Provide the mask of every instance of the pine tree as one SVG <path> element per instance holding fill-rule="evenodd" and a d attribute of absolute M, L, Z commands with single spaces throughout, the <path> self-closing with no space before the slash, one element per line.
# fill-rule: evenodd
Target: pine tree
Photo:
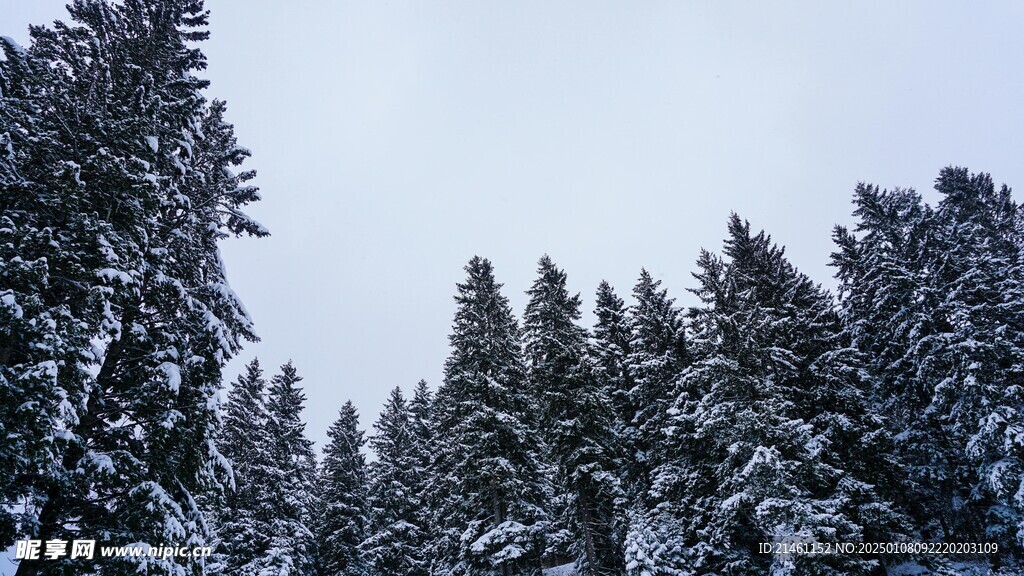
<path fill-rule="evenodd" d="M 245 576 L 273 575 L 278 576 L 313 574 L 313 537 L 310 529 L 315 460 L 300 417 L 304 395 L 296 385 L 301 379 L 290 362 L 283 366 L 280 374 L 274 376 L 269 388 L 257 360 L 253 360 L 239 378 L 230 395 L 219 443 L 233 470 L 233 488 L 228 490 L 223 509 L 217 513 L 216 531 L 220 544 L 211 571 L 218 574 Z"/>
<path fill-rule="evenodd" d="M 368 537 L 360 547 L 371 574 L 383 576 L 409 576 L 426 574 L 426 560 L 423 556 L 424 533 L 419 525 L 418 511 L 421 503 L 415 491 L 419 473 L 419 455 L 414 441 L 408 406 L 400 388 L 395 387 L 375 426 L 376 432 L 369 442 L 377 458 L 369 467 L 369 492 L 370 528 Z"/>
<path fill-rule="evenodd" d="M 434 396 L 428 387 L 427 382 L 421 379 L 415 385 L 413 399 L 409 402 L 410 436 L 417 461 L 418 475 L 422 481 L 425 477 L 434 443 Z"/>
<path fill-rule="evenodd" d="M 905 523 L 901 513 L 887 500 L 885 490 L 892 491 L 894 471 L 883 455 L 890 449 L 880 421 L 869 414 L 858 377 L 862 369 L 841 340 L 841 329 L 828 295 L 797 271 L 763 232 L 752 236 L 749 225 L 732 215 L 723 259 L 706 252 L 701 253 L 698 294 L 705 306 L 695 310 L 695 361 L 685 374 L 674 412 L 689 449 L 683 456 L 687 493 L 682 501 L 689 510 L 688 525 L 689 565 L 703 573 L 761 574 L 765 573 L 866 574 L 878 568 L 877 560 L 849 555 L 775 557 L 753 554 L 754 544 L 760 541 L 894 541 L 902 537 Z"/>
<path fill-rule="evenodd" d="M 64 451 L 77 448 L 77 439 L 53 432 L 73 428 L 86 395 L 87 367 L 95 361 L 89 342 L 102 313 L 101 299 L 90 290 L 92 270 L 99 267 L 102 259 L 89 239 L 100 224 L 94 216 L 73 210 L 81 196 L 72 166 L 63 160 L 68 153 L 54 117 L 44 113 L 47 104 L 39 95 L 54 82 L 46 62 L 35 53 L 0 37 L 5 56 L 0 61 L 0 197 L 0 470 L 0 499 L 8 503 L 25 502 L 30 505 L 21 511 L 11 506 L 0 507 L 0 547 L 8 547 L 19 537 L 39 533 L 37 504 L 61 491 L 82 490 L 72 471 L 62 466 Z M 71 205 L 69 213 L 61 208 Z"/>
<path fill-rule="evenodd" d="M 671 417 L 672 404 L 678 394 L 678 380 L 687 360 L 687 355 L 683 322 L 675 303 L 645 269 L 633 291 L 635 304 L 628 309 L 629 342 L 625 362 L 626 373 L 619 378 L 629 386 L 625 394 L 620 394 L 620 411 L 626 417 L 622 437 L 628 456 L 624 477 L 632 508 L 629 512 L 626 539 L 626 562 L 629 574 L 645 574 L 644 570 L 656 569 L 651 574 L 675 575 L 682 564 L 676 502 L 680 488 L 678 480 L 679 442 Z"/>
<path fill-rule="evenodd" d="M 434 522 L 438 532 L 432 549 L 434 575 L 496 574 L 533 574 L 538 572 L 544 532 L 547 528 L 544 485 L 538 463 L 541 453 L 521 354 L 519 330 L 506 298 L 502 296 L 489 261 L 475 256 L 465 268 L 469 278 L 458 286 L 457 309 L 450 341 L 452 351 L 445 365 L 445 380 L 436 398 L 437 430 L 444 430 L 445 441 L 437 445 L 432 467 L 432 497 L 437 506 Z"/>
<path fill-rule="evenodd" d="M 417 523 L 423 533 L 422 543 L 424 559 L 430 543 L 435 539 L 432 511 L 435 507 L 429 489 L 431 485 L 430 465 L 436 444 L 434 425 L 434 397 L 425 380 L 420 380 L 415 387 L 413 397 L 409 404 L 409 412 L 412 450 L 414 455 L 416 470 L 412 494 L 420 503 L 416 511 Z M 429 568 L 429 558 L 427 558 L 427 568 Z"/>
<path fill-rule="evenodd" d="M 881 191 L 875 186 L 859 184 L 854 193 L 855 215 L 859 220 L 854 233 L 836 226 L 833 237 L 839 248 L 831 257 L 840 281 L 839 298 L 844 330 L 853 346 L 863 354 L 871 384 L 872 397 L 895 439 L 894 454 L 902 460 L 907 480 L 907 495 L 900 499 L 912 514 L 924 537 L 929 539 L 942 532 L 939 519 L 945 515 L 945 507 L 932 480 L 944 476 L 940 444 L 934 441 L 933 427 L 926 415 L 932 394 L 918 383 L 918 361 L 913 352 L 920 338 L 927 338 L 936 332 L 926 311 L 925 299 L 933 300 L 934 296 L 927 287 L 925 265 L 934 214 L 914 190 L 899 189 Z"/>
<path fill-rule="evenodd" d="M 524 317 L 524 338 L 532 389 L 542 393 L 543 427 L 552 459 L 556 466 L 558 486 L 566 498 L 567 524 L 571 530 L 578 573 L 585 575 L 619 574 L 623 569 L 622 544 L 617 538 L 620 533 L 619 506 L 623 497 L 617 474 L 619 466 L 613 414 L 588 357 L 586 332 L 576 324 L 580 317 L 580 300 L 578 295 L 570 296 L 566 288 L 566 275 L 545 255 L 539 262 L 538 278 L 528 292 L 530 297 Z"/>
<path fill-rule="evenodd" d="M 996 188 L 989 174 L 970 174 L 965 168 L 945 168 L 934 186 L 942 196 L 935 214 L 935 250 L 929 254 L 937 306 L 929 312 L 943 331 L 923 344 L 930 352 L 921 362 L 921 375 L 936 384 L 930 412 L 942 428 L 941 440 L 956 447 L 959 458 L 950 458 L 951 480 L 958 485 L 942 494 L 964 504 L 957 518 L 962 534 L 981 540 L 998 541 L 1006 547 L 1024 551 L 1024 390 L 1024 240 L 1020 233 L 1020 213 L 1008 187 Z"/>
<path fill-rule="evenodd" d="M 635 482 L 636 467 L 634 457 L 635 451 L 629 427 L 637 411 L 630 400 L 630 392 L 633 387 L 628 366 L 631 348 L 632 332 L 628 311 L 623 300 L 617 296 L 612 288 L 605 280 L 598 285 L 596 296 L 595 313 L 598 322 L 594 326 L 591 353 L 595 374 L 612 406 L 614 418 L 613 425 L 619 452 L 620 467 L 617 473 L 625 492 L 637 493 L 638 485 L 630 486 L 631 480 Z M 659 541 L 665 540 L 669 537 L 663 534 L 647 541 L 651 528 L 639 503 L 634 497 L 632 509 L 620 513 L 620 525 L 614 539 L 622 544 L 622 549 L 628 559 L 627 568 L 631 574 L 643 574 L 643 569 L 654 575 L 658 562 Z"/>
<path fill-rule="evenodd" d="M 606 281 L 602 281 L 597 289 L 594 315 L 598 318 L 593 331 L 592 357 L 596 375 L 601 383 L 606 395 L 611 401 L 615 411 L 617 429 L 620 433 L 633 416 L 629 411 L 628 393 L 631 388 L 626 362 L 630 349 L 631 334 L 625 305 Z"/>
<path fill-rule="evenodd" d="M 832 257 L 841 281 L 843 313 L 858 348 L 872 354 L 871 374 L 897 440 L 898 455 L 905 460 L 913 488 L 907 497 L 926 538 L 953 541 L 980 539 L 1000 542 L 1004 549 L 1019 548 L 1022 536 L 1021 461 L 1018 431 L 1022 429 L 1019 362 L 1021 351 L 1021 249 L 1020 213 L 1007 187 L 997 190 L 988 174 L 971 175 L 963 168 L 946 168 L 935 183 L 942 199 L 934 210 L 911 191 L 879 191 L 877 187 L 859 185 L 854 200 L 858 222 L 855 234 L 839 228 L 834 235 L 840 250 Z"/>
<path fill-rule="evenodd" d="M 233 386 L 226 405 L 223 427 L 218 436 L 218 445 L 222 454 L 230 463 L 233 481 L 226 491 L 222 509 L 216 513 L 215 522 L 219 543 L 212 572 L 226 574 L 257 575 L 261 568 L 261 562 L 270 544 L 270 522 L 275 512 L 265 506 L 266 500 L 262 497 L 274 464 L 268 449 L 272 443 L 269 427 L 270 417 L 266 404 L 267 384 L 258 360 L 254 359 L 246 367 Z"/>
<path fill-rule="evenodd" d="M 297 385 L 302 380 L 290 360 L 271 380 L 267 405 L 270 416 L 269 425 L 271 444 L 268 448 L 274 466 L 265 486 L 260 487 L 268 506 L 275 511 L 270 523 L 271 540 L 263 561 L 263 572 L 277 576 L 304 575 L 313 573 L 312 549 L 313 535 L 309 527 L 311 522 L 311 500 L 316 472 L 312 444 L 305 436 L 305 424 L 301 417 L 305 396 Z"/>
<path fill-rule="evenodd" d="M 626 357 L 627 379 L 631 386 L 626 396 L 627 411 L 631 416 L 623 433 L 633 456 L 633 465 L 629 475 L 631 489 L 638 498 L 646 502 L 651 495 L 647 493 L 652 487 L 654 468 L 671 458 L 665 451 L 669 426 L 669 410 L 676 395 L 677 380 L 686 363 L 686 351 L 683 322 L 674 302 L 646 270 L 642 270 L 633 294 L 636 302 L 629 310 L 630 335 L 629 352 Z"/>
<path fill-rule="evenodd" d="M 318 564 L 320 574 L 327 576 L 362 576 L 368 573 L 359 550 L 359 545 L 365 540 L 368 526 L 367 479 L 365 457 L 360 451 L 365 442 L 363 431 L 359 430 L 358 413 L 350 400 L 341 408 L 338 418 L 328 430 L 329 444 L 325 447 L 323 460 L 320 470 L 318 496 L 322 511 L 316 524 L 316 532 L 319 545 Z"/>
<path fill-rule="evenodd" d="M 141 0 L 120 3 L 76 2 L 69 7 L 74 24 L 32 29 L 33 45 L 4 62 L 4 132 L 11 141 L 2 179 L 15 183 L 2 208 L 13 229 L 11 288 L 5 308 L 3 351 L 20 383 L 7 397 L 46 398 L 37 414 L 13 436 L 29 458 L 14 463 L 24 473 L 1 487 L 6 494 L 29 498 L 17 534 L 42 539 L 97 538 L 100 542 L 200 545 L 207 540 L 206 523 L 197 503 L 227 477 L 214 442 L 221 369 L 245 339 L 253 339 L 250 321 L 226 281 L 216 242 L 228 234 L 267 234 L 239 210 L 258 197 L 255 188 L 240 185 L 253 174 L 229 175 L 248 153 L 234 145 L 230 127 L 200 93 L 207 83 L 192 74 L 205 66 L 204 56 L 192 44 L 205 38 L 206 13 L 200 1 Z M 203 559 L 147 559 L 149 568 L 183 573 L 203 571 Z M 96 564 L 98 573 L 134 572 L 144 560 L 125 558 Z M 19 311 L 54 319 L 43 326 L 48 335 L 18 323 Z M 19 574 L 36 574 L 43 564 L 31 561 L 19 564 Z M 41 336 L 53 341 L 48 350 L 24 348 Z M 79 561 L 71 570 L 92 569 Z M 20 101 L 8 108 L 8 95 Z M 72 369 L 47 372 L 64 364 Z"/>

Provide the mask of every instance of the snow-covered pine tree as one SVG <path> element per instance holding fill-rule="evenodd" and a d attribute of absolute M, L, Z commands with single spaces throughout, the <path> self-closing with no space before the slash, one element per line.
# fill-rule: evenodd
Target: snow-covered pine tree
<path fill-rule="evenodd" d="M 878 187 L 860 183 L 854 193 L 855 215 L 859 220 L 853 233 L 838 225 L 832 235 L 839 249 L 832 256 L 832 264 L 837 270 L 840 308 L 847 331 L 854 345 L 865 354 L 879 380 L 878 399 L 885 402 L 901 402 L 915 371 L 913 360 L 906 355 L 916 332 L 922 328 L 925 321 L 918 302 L 924 295 L 924 254 L 928 240 L 932 212 L 915 191 L 906 189 L 880 191 Z M 901 422 L 913 422 L 922 416 L 924 406 L 888 406 L 887 410 Z"/>
<path fill-rule="evenodd" d="M 434 431 L 434 395 L 430 390 L 426 381 L 421 379 L 416 384 L 413 397 L 409 403 L 409 414 L 411 430 L 411 437 L 417 453 L 417 457 L 421 467 L 429 464 L 429 457 L 432 450 Z"/>
<path fill-rule="evenodd" d="M 536 329 L 533 335 L 527 336 L 525 332 L 530 329 L 525 326 L 528 320 L 524 316 L 524 357 L 527 363 L 527 384 L 529 388 L 529 398 L 532 404 L 531 410 L 537 417 L 541 454 L 540 469 L 543 477 L 546 499 L 545 508 L 549 522 L 545 537 L 545 548 L 542 561 L 545 566 L 563 565 L 577 559 L 576 539 L 571 526 L 573 521 L 571 510 L 573 497 L 565 488 L 559 477 L 559 468 L 551 445 L 547 443 L 551 424 L 547 411 L 548 391 L 546 383 L 530 374 L 529 364 L 532 359 L 529 351 L 531 338 L 536 337 Z"/>
<path fill-rule="evenodd" d="M 430 465 L 435 446 L 434 413 L 434 396 L 428 387 L 427 382 L 421 379 L 415 386 L 413 397 L 409 403 L 409 411 L 412 449 L 414 453 L 416 469 L 412 494 L 420 503 L 416 511 L 418 524 L 423 532 L 421 556 L 427 560 L 427 568 L 429 568 L 428 548 L 434 537 L 432 513 L 434 506 L 430 496 Z"/>
<path fill-rule="evenodd" d="M 363 431 L 359 429 L 358 414 L 352 402 L 348 401 L 340 410 L 338 418 L 327 431 L 330 442 L 326 445 L 320 469 L 317 493 L 321 512 L 315 523 L 316 536 L 319 547 L 317 561 L 319 574 L 326 576 L 365 576 L 367 571 L 358 547 L 366 538 L 368 522 L 366 457 L 360 451 L 365 442 Z"/>
<path fill-rule="evenodd" d="M 396 387 L 392 392 L 375 426 L 376 433 L 369 441 L 377 459 L 369 465 L 369 527 L 367 539 L 359 546 L 371 576 L 417 576 L 427 574 L 427 560 L 424 556 L 424 533 L 420 526 L 419 513 L 421 502 L 416 491 L 420 469 L 419 454 L 414 439 L 408 404 L 400 388 Z"/>
<path fill-rule="evenodd" d="M 551 460 L 555 466 L 557 485 L 566 499 L 566 523 L 572 535 L 572 549 L 579 574 L 586 576 L 620 574 L 623 568 L 621 531 L 622 519 L 619 509 L 623 496 L 618 477 L 617 440 L 611 408 L 588 357 L 586 331 L 576 324 L 580 317 L 580 298 L 569 294 L 566 288 L 566 275 L 545 255 L 539 261 L 537 279 L 527 293 L 530 297 L 524 316 L 524 342 L 532 389 L 541 395 L 542 427 Z"/>
<path fill-rule="evenodd" d="M 951 466 L 952 479 L 961 486 L 942 494 L 963 506 L 958 518 L 962 534 L 978 540 L 997 541 L 1006 549 L 1024 550 L 1024 335 L 1024 237 L 1021 233 L 1021 213 L 1007 186 L 996 188 L 989 174 L 970 174 L 966 168 L 943 168 L 934 187 L 942 196 L 935 213 L 935 249 L 928 254 L 934 294 L 940 305 L 928 312 L 944 330 L 933 339 L 922 343 L 930 353 L 921 361 L 920 376 L 936 384 L 930 411 L 942 426 L 942 439 L 963 452 L 950 463 L 963 465 L 963 472 Z"/>
<path fill-rule="evenodd" d="M 885 489 L 893 490 L 893 470 L 884 456 L 889 446 L 880 421 L 869 415 L 858 378 L 862 368 L 841 340 L 841 329 L 829 295 L 797 271 L 763 232 L 752 236 L 749 224 L 732 215 L 723 259 L 704 251 L 700 256 L 697 293 L 704 305 L 695 311 L 694 362 L 683 378 L 676 419 L 689 447 L 683 459 L 687 489 L 683 502 L 688 508 L 686 539 L 689 567 L 700 573 L 760 574 L 766 573 L 867 574 L 878 570 L 877 560 L 861 556 L 839 555 L 775 557 L 755 554 L 756 541 L 894 541 L 903 535 L 904 518 L 887 499 Z"/>
<path fill-rule="evenodd" d="M 939 479 L 946 477 L 943 449 L 935 440 L 934 427 L 927 415 L 932 396 L 928 386 L 919 384 L 918 360 L 913 352 L 921 338 L 930 338 L 936 331 L 926 311 L 925 298 L 929 299 L 928 307 L 934 307 L 934 294 L 927 288 L 926 255 L 931 243 L 933 212 L 915 191 L 907 189 L 881 190 L 877 187 L 860 183 L 854 193 L 854 215 L 859 219 L 853 232 L 837 225 L 832 236 L 838 247 L 831 259 L 840 283 L 838 294 L 844 329 L 852 346 L 861 352 L 871 381 L 870 393 L 895 440 L 894 455 L 902 460 L 907 483 L 905 496 L 899 500 L 912 515 L 924 538 L 930 539 L 942 534 L 948 505 L 938 494 Z"/>
<path fill-rule="evenodd" d="M 432 552 L 434 575 L 525 575 L 538 573 L 547 521 L 543 478 L 538 463 L 542 452 L 521 354 L 519 330 L 509 305 L 493 275 L 490 261 L 476 256 L 466 265 L 467 281 L 458 285 L 457 308 L 450 340 L 452 351 L 445 365 L 445 380 L 435 399 L 436 430 L 444 430 L 444 441 L 436 443 L 431 473 L 431 497 L 436 506 L 434 519 L 437 532 Z"/>
<path fill-rule="evenodd" d="M 263 568 L 262 563 L 270 546 L 271 522 L 276 514 L 272 504 L 265 496 L 267 487 L 277 464 L 273 459 L 270 448 L 273 444 L 270 427 L 271 417 L 266 404 L 267 383 L 257 359 L 253 359 L 238 377 L 229 394 L 225 409 L 222 429 L 218 435 L 218 447 L 230 463 L 233 474 L 233 486 L 227 487 L 222 507 L 214 512 L 213 522 L 218 541 L 211 572 L 218 574 L 228 574 L 242 576 L 257 576 Z"/>
<path fill-rule="evenodd" d="M 14 370 L 36 374 L 37 389 L 14 390 L 28 399 L 49 388 L 33 434 L 49 425 L 49 434 L 38 439 L 19 438 L 43 459 L 21 468 L 34 470 L 3 490 L 29 498 L 19 536 L 46 539 L 95 538 L 103 542 L 202 545 L 207 536 L 198 496 L 218 485 L 226 474 L 213 441 L 221 369 L 245 338 L 253 338 L 249 319 L 226 281 L 216 242 L 227 234 L 266 234 L 238 209 L 258 197 L 254 188 L 240 185 L 252 175 L 231 176 L 229 167 L 239 164 L 247 153 L 235 145 L 231 130 L 199 92 L 208 84 L 194 75 L 206 62 L 192 43 L 205 38 L 206 13 L 200 1 L 141 0 L 117 3 L 79 1 L 69 6 L 73 24 L 31 29 L 33 43 L 24 56 L 4 61 L 4 76 L 22 84 L 8 94 L 29 94 L 32 102 L 12 107 L 3 120 L 25 124 L 5 127 L 13 152 L 3 170 L 13 169 L 19 183 L 3 213 L 15 224 L 15 285 L 38 291 L 25 301 L 30 312 L 53 317 L 53 334 L 63 337 L 48 359 L 23 351 L 37 335 L 9 334 Z M 123 559 L 97 565 L 99 572 L 134 571 L 143 560 L 151 569 L 183 573 L 203 571 L 203 559 Z M 32 561 L 19 564 L 19 574 L 35 574 L 42 564 Z M 10 316 L 26 309 L 12 290 Z M 48 249 L 34 244 L 42 233 L 53 237 Z"/>
<path fill-rule="evenodd" d="M 997 190 L 988 174 L 973 175 L 961 167 L 943 169 L 935 185 L 942 198 L 935 210 L 923 204 L 919 196 L 910 191 L 879 192 L 876 187 L 859 186 L 855 194 L 856 235 L 838 228 L 835 237 L 840 249 L 833 257 L 840 280 L 844 316 L 859 348 L 872 354 L 871 370 L 898 440 L 897 447 L 915 487 L 908 497 L 925 537 L 957 541 L 977 539 L 1000 542 L 1004 549 L 1020 549 L 1023 537 L 1021 447 L 1017 439 L 1024 424 L 1019 388 L 1022 351 L 1021 315 L 1024 311 L 1020 211 L 1006 186 Z"/>
<path fill-rule="evenodd" d="M 261 493 L 274 513 L 270 521 L 270 542 L 262 563 L 262 572 L 276 576 L 303 576 L 315 572 L 313 533 L 310 529 L 316 470 L 312 442 L 305 437 L 305 424 L 301 416 L 305 396 L 298 384 L 302 380 L 291 361 L 281 366 L 280 372 L 271 379 L 267 406 L 270 417 L 268 425 L 271 443 L 269 450 L 273 466 L 264 486 L 260 487 Z"/>
<path fill-rule="evenodd" d="M 618 475 L 626 492 L 630 492 L 629 480 L 635 471 L 633 442 L 628 439 L 627 427 L 637 413 L 630 400 L 630 391 L 633 387 L 628 366 L 632 333 L 628 311 L 622 299 L 617 296 L 608 282 L 602 280 L 596 292 L 595 314 L 597 321 L 594 327 L 590 351 L 595 371 L 595 376 L 611 402 L 615 419 L 613 423 L 616 434 L 620 465 Z M 666 540 L 667 535 L 657 536 L 659 531 L 650 532 L 651 526 L 647 526 L 641 504 L 634 498 L 631 511 L 628 502 L 622 505 L 626 510 L 619 533 L 614 538 L 623 543 L 623 549 L 629 556 L 631 573 L 642 573 L 637 570 L 640 565 L 646 566 L 653 575 L 653 558 L 646 557 L 646 550 L 655 556 L 659 541 Z"/>
<path fill-rule="evenodd" d="M 593 332 L 591 351 L 596 374 L 605 392 L 615 410 L 616 420 L 616 428 L 620 434 L 627 421 L 632 419 L 633 414 L 628 411 L 629 404 L 628 395 L 630 388 L 626 359 L 629 355 L 631 335 L 625 304 L 615 293 L 613 289 L 607 281 L 602 281 L 598 286 L 594 313 L 597 319 Z"/>
<path fill-rule="evenodd" d="M 625 554 L 628 573 L 640 575 L 677 575 L 683 563 L 676 502 L 680 488 L 678 478 L 680 439 L 674 431 L 670 410 L 678 394 L 678 380 L 687 360 L 687 355 L 683 321 L 674 302 L 646 270 L 642 270 L 633 292 L 635 302 L 628 310 L 629 342 L 625 362 L 626 373 L 622 378 L 629 388 L 620 398 L 621 413 L 629 418 L 624 424 L 622 439 L 627 454 L 624 482 L 631 504 L 627 519 Z"/>
<path fill-rule="evenodd" d="M 103 265 L 94 230 L 103 225 L 96 214 L 78 210 L 86 198 L 75 178 L 74 166 L 63 160 L 68 156 L 67 137 L 54 114 L 46 114 L 48 90 L 55 90 L 58 76 L 34 50 L 27 50 L 2 37 L 3 57 L 0 61 L 0 197 L 0 470 L 0 501 L 28 506 L 0 506 L 0 547 L 8 548 L 15 539 L 39 533 L 39 504 L 61 491 L 80 495 L 85 488 L 64 464 L 64 452 L 78 449 L 78 439 L 63 432 L 74 426 L 86 395 L 87 367 L 95 361 L 89 342 L 102 316 L 102 298 L 89 288 L 95 281 L 92 272 Z"/>
<path fill-rule="evenodd" d="M 631 415 L 624 432 L 624 439 L 633 456 L 628 476 L 628 487 L 638 500 L 648 504 L 648 492 L 652 486 L 654 468 L 671 458 L 665 450 L 668 446 L 669 411 L 676 396 L 677 381 L 686 363 L 686 348 L 683 322 L 673 300 L 647 270 L 643 270 L 633 292 L 635 303 L 629 308 L 630 341 L 626 364 L 630 386 L 627 396 L 627 412 Z"/>

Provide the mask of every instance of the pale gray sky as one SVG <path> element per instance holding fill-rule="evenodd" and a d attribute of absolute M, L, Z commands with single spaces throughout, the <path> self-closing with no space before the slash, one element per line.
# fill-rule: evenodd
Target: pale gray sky
<path fill-rule="evenodd" d="M 392 386 L 409 390 L 420 377 L 437 386 L 446 354 L 455 287 L 466 261 L 475 253 L 491 258 L 518 315 L 541 253 L 550 253 L 591 308 L 596 284 L 605 277 L 625 296 L 644 265 L 684 304 L 699 247 L 719 248 L 730 209 L 769 231 L 799 267 L 827 286 L 834 285 L 827 265 L 832 225 L 849 222 L 851 192 L 858 180 L 929 190 L 941 167 L 952 163 L 991 173 L 997 181 L 1024 186 L 1021 104 L 1024 100 L 1024 4 L 1011 2 L 685 2 L 311 1 L 282 2 L 210 0 L 209 95 L 227 100 L 241 143 L 252 149 L 264 201 L 249 210 L 274 233 L 270 239 L 231 241 L 224 246 L 231 282 L 250 310 L 262 338 L 229 367 L 231 378 L 255 353 L 268 368 L 293 358 L 306 381 L 308 433 L 320 446 L 340 404 L 352 397 L 369 428 Z M 63 17 L 63 0 L 0 0 L 0 33 L 27 43 L 26 25 Z"/>

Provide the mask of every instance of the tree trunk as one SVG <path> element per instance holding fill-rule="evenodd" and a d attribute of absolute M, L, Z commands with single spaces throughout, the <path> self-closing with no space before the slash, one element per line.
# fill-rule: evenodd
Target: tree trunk
<path fill-rule="evenodd" d="M 585 488 L 577 488 L 577 494 L 580 519 L 584 540 L 584 549 L 589 573 L 594 574 L 599 568 L 597 560 L 593 534 L 593 523 L 588 495 Z"/>
<path fill-rule="evenodd" d="M 495 521 L 495 527 L 500 526 L 504 521 L 504 511 L 499 492 L 492 484 L 491 495 L 493 514 Z M 501 568 L 501 572 L 502 576 L 513 576 L 510 566 L 506 563 L 502 563 Z"/>

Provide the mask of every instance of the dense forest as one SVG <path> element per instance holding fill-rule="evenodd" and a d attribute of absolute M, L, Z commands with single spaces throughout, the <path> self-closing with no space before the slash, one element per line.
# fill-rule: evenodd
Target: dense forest
<path fill-rule="evenodd" d="M 963 573 L 968 565 L 1016 574 L 1024 546 L 1024 215 L 1008 188 L 963 168 L 943 168 L 935 182 L 938 201 L 930 205 L 914 190 L 858 185 L 853 194 L 854 227 L 834 229 L 832 263 L 839 286 L 834 295 L 795 268 L 771 238 L 735 214 L 727 220 L 723 247 L 699 252 L 690 289 L 700 303 L 685 309 L 644 269 L 627 300 L 606 282 L 596 288 L 595 326 L 581 326 L 581 298 L 567 289 L 567 273 L 543 255 L 521 319 L 516 317 L 488 259 L 475 256 L 455 290 L 456 309 L 442 383 L 433 388 L 421 380 L 407 398 L 399 381 L 373 425 L 362 424 L 352 402 L 341 406 L 320 459 L 305 432 L 300 371 L 289 362 L 269 376 L 255 359 L 229 387 L 222 376 L 225 364 L 256 337 L 252 321 L 228 284 L 217 243 L 227 237 L 268 235 L 242 208 L 260 198 L 221 101 L 206 99 L 200 41 L 207 37 L 207 14 L 200 0 L 74 0 L 68 24 L 31 28 L 31 47 L 0 41 L 0 549 L 25 539 L 212 547 L 212 556 L 23 560 L 16 574 L 207 574 L 249 576 L 533 575 L 554 569 L 596 576 L 783 575 Z M 772 553 L 763 544 L 900 543 L 994 543 L 998 554 L 935 554 L 916 548 L 845 553 Z"/>

